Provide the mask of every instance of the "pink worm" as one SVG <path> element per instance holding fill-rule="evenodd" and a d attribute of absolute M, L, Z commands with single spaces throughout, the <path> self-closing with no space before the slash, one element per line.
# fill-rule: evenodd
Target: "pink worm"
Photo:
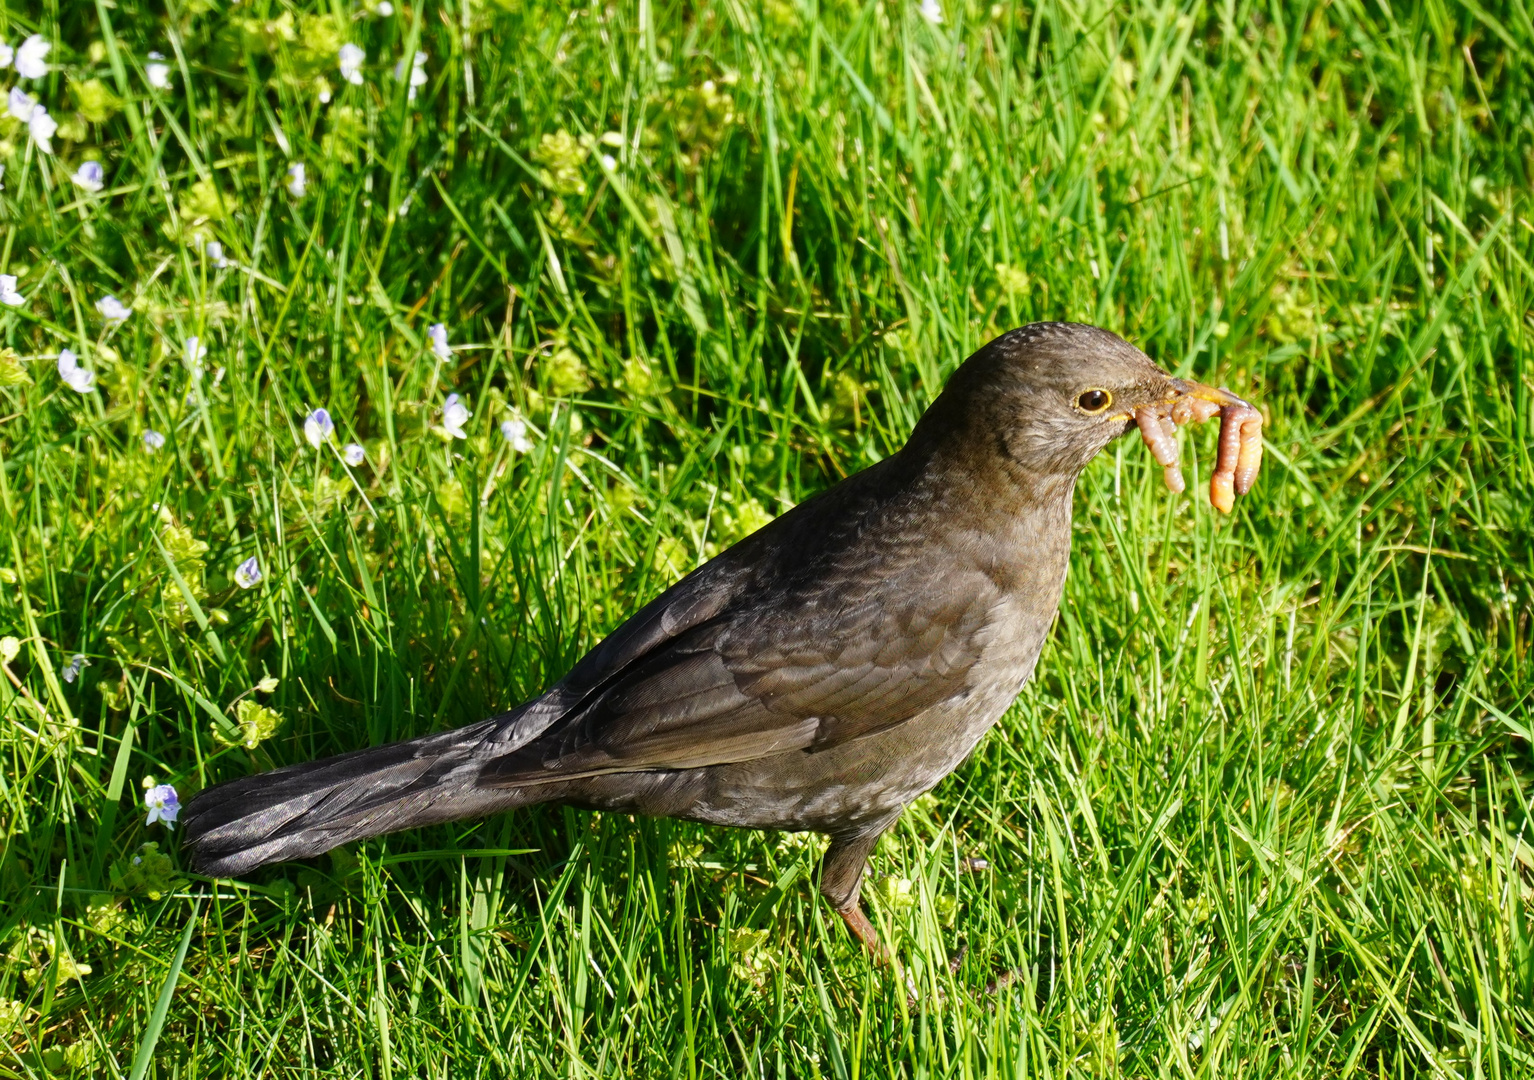
<path fill-rule="evenodd" d="M 1235 495 L 1248 493 L 1254 483 L 1261 464 L 1263 418 L 1258 410 L 1246 403 L 1224 405 L 1191 396 L 1183 396 L 1167 405 L 1137 408 L 1134 419 L 1153 457 L 1163 466 L 1165 483 L 1176 493 L 1186 489 L 1178 462 L 1178 449 L 1174 434 L 1175 425 L 1202 422 L 1218 413 L 1222 417 L 1216 465 L 1210 479 L 1210 497 L 1212 505 L 1225 514 L 1232 510 Z"/>

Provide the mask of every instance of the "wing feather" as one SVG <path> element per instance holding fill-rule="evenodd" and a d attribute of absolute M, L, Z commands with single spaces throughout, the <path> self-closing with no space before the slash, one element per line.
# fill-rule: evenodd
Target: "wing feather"
<path fill-rule="evenodd" d="M 999 586 L 979 567 L 933 549 L 928 529 L 911 515 L 880 523 L 882 542 L 871 546 L 858 537 L 878 515 L 879 499 L 844 492 L 840 508 L 812 500 L 725 553 L 657 599 L 592 651 L 553 692 L 562 696 L 559 719 L 487 766 L 485 782 L 510 785 L 546 782 L 621 771 L 693 768 L 753 759 L 797 749 L 815 751 L 889 728 L 966 691 L 1000 596 Z M 877 466 L 853 479 L 867 487 L 881 483 Z"/>

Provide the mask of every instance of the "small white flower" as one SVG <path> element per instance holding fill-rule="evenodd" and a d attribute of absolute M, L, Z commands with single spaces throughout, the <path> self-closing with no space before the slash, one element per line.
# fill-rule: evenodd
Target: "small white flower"
<path fill-rule="evenodd" d="M 156 451 L 164 447 L 165 441 L 165 436 L 161 433 L 152 429 L 146 429 L 142 435 L 142 440 L 146 449 L 150 451 Z"/>
<path fill-rule="evenodd" d="M 93 160 L 84 161 L 71 177 L 73 183 L 84 190 L 93 193 L 101 190 L 103 186 L 104 172 L 100 163 Z"/>
<path fill-rule="evenodd" d="M 51 49 L 51 44 L 39 34 L 33 34 L 26 39 L 15 52 L 14 63 L 16 71 L 21 77 L 35 80 L 43 78 L 48 72 L 46 57 Z"/>
<path fill-rule="evenodd" d="M 189 336 L 184 343 L 184 362 L 195 378 L 200 378 L 203 372 L 202 361 L 208 354 L 207 346 L 196 336 Z"/>
<path fill-rule="evenodd" d="M 145 823 L 147 827 L 159 821 L 168 827 L 175 822 L 180 809 L 178 794 L 172 785 L 156 785 L 148 790 L 145 795 L 145 805 L 148 811 Z"/>
<path fill-rule="evenodd" d="M 61 673 L 66 683 L 72 684 L 79 676 L 85 666 L 89 666 L 90 662 L 83 654 L 75 654 Z"/>
<path fill-rule="evenodd" d="M 288 181 L 287 190 L 295 198 L 300 199 L 305 196 L 307 183 L 305 165 L 301 162 L 295 162 L 288 167 L 287 172 Z"/>
<path fill-rule="evenodd" d="M 260 582 L 263 576 L 257 557 L 253 556 L 239 564 L 235 571 L 234 578 L 237 585 L 242 589 L 248 590 Z"/>
<path fill-rule="evenodd" d="M 25 299 L 16 289 L 17 279 L 15 275 L 0 274 L 0 302 L 12 307 L 20 306 L 25 303 Z"/>
<path fill-rule="evenodd" d="M 521 418 L 513 418 L 505 421 L 500 425 L 500 431 L 513 451 L 519 453 L 527 453 L 533 449 L 533 444 L 527 434 L 527 425 Z"/>
<path fill-rule="evenodd" d="M 414 54 L 409 75 L 409 88 L 408 99 L 415 100 L 417 93 L 417 88 L 423 85 L 429 80 L 424 68 L 428 58 L 426 53 L 418 51 Z M 398 81 L 405 80 L 405 62 L 402 58 L 394 67 L 394 78 Z"/>
<path fill-rule="evenodd" d="M 603 154 L 600 158 L 600 163 L 603 169 L 610 172 L 616 169 L 617 165 L 616 159 L 611 154 Z"/>
<path fill-rule="evenodd" d="M 346 464 L 352 467 L 360 466 L 365 461 L 365 449 L 358 443 L 348 443 L 343 451 L 343 457 Z"/>
<path fill-rule="evenodd" d="M 470 418 L 471 414 L 461 400 L 458 394 L 448 394 L 443 411 L 443 427 L 450 436 L 459 439 L 467 439 L 464 426 Z"/>
<path fill-rule="evenodd" d="M 30 118 L 37 105 L 37 100 L 17 85 L 12 87 L 9 92 L 7 102 L 9 115 L 22 122 L 27 122 Z"/>
<path fill-rule="evenodd" d="M 334 429 L 334 423 L 328 411 L 322 407 L 316 409 L 307 416 L 304 423 L 304 432 L 306 440 L 316 449 L 332 436 Z"/>
<path fill-rule="evenodd" d="M 151 86 L 156 89 L 168 89 L 170 84 L 169 80 L 170 66 L 163 62 L 164 58 L 160 52 L 149 52 L 149 61 L 145 66 L 146 77 Z"/>
<path fill-rule="evenodd" d="M 943 21 L 943 13 L 939 0 L 921 0 L 918 10 L 920 15 L 931 25 L 940 25 Z"/>
<path fill-rule="evenodd" d="M 14 51 L 11 46 L 3 41 L 0 41 L 0 69 L 10 66 L 14 57 Z"/>
<path fill-rule="evenodd" d="M 332 99 L 332 92 L 327 81 L 321 79 L 317 97 L 321 104 L 328 104 Z"/>
<path fill-rule="evenodd" d="M 451 358 L 452 354 L 447 338 L 447 332 L 444 324 L 439 323 L 429 326 L 427 333 L 431 343 L 430 347 L 432 352 L 441 360 L 447 360 Z"/>
<path fill-rule="evenodd" d="M 33 140 L 44 153 L 52 154 L 51 138 L 58 128 L 58 124 L 43 105 L 38 105 L 33 111 L 28 121 L 29 132 Z"/>
<path fill-rule="evenodd" d="M 341 78 L 348 83 L 355 85 L 361 85 L 364 81 L 360 69 L 366 58 L 366 53 L 362 48 L 352 43 L 346 43 L 341 46 L 338 55 L 338 61 Z"/>
<path fill-rule="evenodd" d="M 390 0 L 380 0 L 376 8 L 377 14 L 381 17 L 387 17 L 393 14 L 394 8 Z"/>
<path fill-rule="evenodd" d="M 221 243 L 214 241 L 209 241 L 205 246 L 204 250 L 207 256 L 217 268 L 225 268 L 230 264 L 225 256 Z"/>
<path fill-rule="evenodd" d="M 95 374 L 79 366 L 76 354 L 67 349 L 61 349 L 57 359 L 57 369 L 61 377 L 70 388 L 81 394 L 90 393 L 95 387 Z"/>
<path fill-rule="evenodd" d="M 103 318 L 109 323 L 120 323 L 128 319 L 133 311 L 114 296 L 108 295 L 96 302 L 95 307 Z"/>

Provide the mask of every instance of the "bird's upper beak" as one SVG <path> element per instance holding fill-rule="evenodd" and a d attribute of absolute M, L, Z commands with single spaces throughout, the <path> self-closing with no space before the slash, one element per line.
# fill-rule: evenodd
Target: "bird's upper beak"
<path fill-rule="evenodd" d="M 1180 401 L 1184 401 L 1183 409 L 1179 409 L 1175 415 L 1186 410 L 1201 420 L 1217 411 L 1206 406 L 1187 409 L 1186 399 L 1192 399 L 1219 407 L 1236 406 L 1251 408 L 1250 404 L 1227 390 L 1213 387 L 1194 381 L 1168 377 L 1167 382 L 1169 389 L 1159 405 L 1158 412 Z M 1135 424 L 1135 414 L 1132 410 L 1115 414 L 1114 420 L 1122 420 L 1126 423 L 1125 432 L 1132 430 Z M 1178 416 L 1178 423 L 1183 422 L 1187 416 Z"/>
<path fill-rule="evenodd" d="M 1236 405 L 1249 405 L 1249 403 L 1226 390 L 1214 388 L 1197 382 L 1173 378 L 1169 381 L 1175 393 L 1171 400 L 1178 396 L 1186 396 L 1213 403 L 1221 406 Z"/>

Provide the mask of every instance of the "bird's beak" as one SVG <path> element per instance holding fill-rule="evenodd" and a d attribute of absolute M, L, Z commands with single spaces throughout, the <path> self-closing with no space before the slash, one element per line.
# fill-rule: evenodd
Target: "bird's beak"
<path fill-rule="evenodd" d="M 1226 390 L 1214 388 L 1194 381 L 1173 378 L 1169 380 L 1176 396 L 1186 396 L 1223 406 L 1249 406 L 1249 403 Z"/>

